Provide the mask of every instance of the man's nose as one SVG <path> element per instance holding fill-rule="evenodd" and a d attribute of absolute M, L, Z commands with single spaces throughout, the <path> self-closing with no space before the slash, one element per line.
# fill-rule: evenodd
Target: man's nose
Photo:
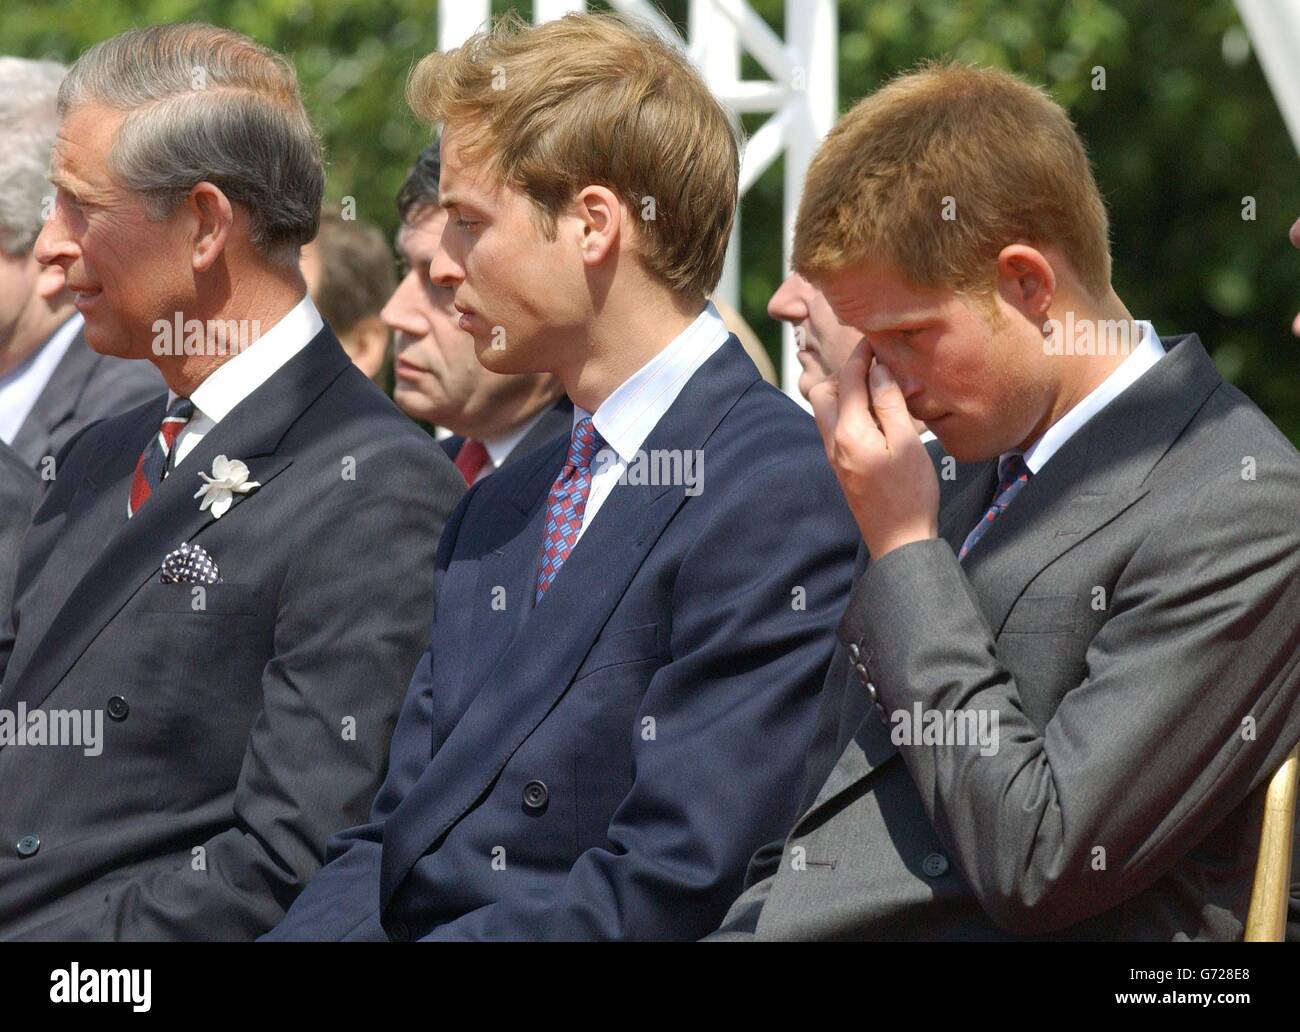
<path fill-rule="evenodd" d="M 43 224 L 33 247 L 33 255 L 40 264 L 49 266 L 59 265 L 65 268 L 80 255 L 75 244 L 70 238 L 60 217 L 57 206 Z"/>
<path fill-rule="evenodd" d="M 405 275 L 380 312 L 380 318 L 390 330 L 414 337 L 421 337 L 428 331 L 428 321 L 423 316 L 417 302 L 424 289 L 418 280 L 419 273 L 413 270 Z"/>
<path fill-rule="evenodd" d="M 769 316 L 775 320 L 796 323 L 800 322 L 807 317 L 807 306 L 798 295 L 795 285 L 795 279 L 791 275 L 777 289 L 770 299 L 767 308 Z"/>
<path fill-rule="evenodd" d="M 437 248 L 431 258 L 429 272 L 429 278 L 434 285 L 453 289 L 464 281 L 464 269 L 458 257 L 451 252 L 448 245 L 448 233 L 445 228 Z"/>

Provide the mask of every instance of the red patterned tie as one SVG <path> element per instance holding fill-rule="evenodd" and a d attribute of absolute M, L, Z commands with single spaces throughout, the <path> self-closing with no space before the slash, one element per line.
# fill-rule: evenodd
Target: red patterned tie
<path fill-rule="evenodd" d="M 479 439 L 469 438 L 464 441 L 455 458 L 454 465 L 462 473 L 467 485 L 473 485 L 480 471 L 489 460 L 490 456 L 484 444 Z"/>
<path fill-rule="evenodd" d="M 534 605 L 538 603 L 555 578 L 576 543 L 582 524 L 592 479 L 591 462 L 597 451 L 604 446 L 604 441 L 596 431 L 590 417 L 585 417 L 575 425 L 565 463 L 548 496 L 546 530 L 538 573 Z"/>
<path fill-rule="evenodd" d="M 128 517 L 133 516 L 148 499 L 166 474 L 169 456 L 176 440 L 195 412 L 194 405 L 187 398 L 177 398 L 168 409 L 159 430 L 149 442 L 139 459 L 132 478 L 128 506 Z"/>

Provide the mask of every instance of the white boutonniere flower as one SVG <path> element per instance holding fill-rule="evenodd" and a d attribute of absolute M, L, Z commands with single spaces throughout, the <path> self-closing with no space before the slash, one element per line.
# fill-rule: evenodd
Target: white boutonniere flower
<path fill-rule="evenodd" d="M 261 486 L 258 482 L 249 480 L 249 469 L 245 463 L 236 459 L 232 460 L 223 455 L 219 455 L 214 458 L 211 476 L 200 471 L 198 475 L 206 482 L 193 497 L 202 499 L 200 511 L 211 509 L 212 516 L 219 519 L 230 508 L 235 494 L 246 494 Z"/>

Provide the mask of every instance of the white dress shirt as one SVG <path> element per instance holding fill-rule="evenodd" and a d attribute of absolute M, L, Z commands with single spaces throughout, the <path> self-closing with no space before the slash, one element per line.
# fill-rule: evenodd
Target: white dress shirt
<path fill-rule="evenodd" d="M 17 367 L 0 377 L 0 439 L 6 444 L 12 444 L 27 416 L 46 387 L 55 369 L 82 328 L 84 319 L 78 311 L 62 324 L 36 351 Z"/>
<path fill-rule="evenodd" d="M 708 302 L 698 317 L 678 336 L 609 395 L 593 414 L 575 405 L 572 425 L 590 416 L 595 428 L 613 454 L 598 452 L 592 464 L 595 471 L 578 536 L 579 540 L 654 428 L 673 403 L 693 374 L 726 342 L 730 333 L 712 302 Z"/>
<path fill-rule="evenodd" d="M 309 343 L 323 328 L 323 320 L 308 294 L 304 296 L 295 307 L 246 348 L 217 368 L 191 393 L 190 400 L 195 406 L 194 415 L 178 437 L 169 465 L 174 469 L 228 413 L 265 382 Z M 169 391 L 168 406 L 179 396 Z"/>
<path fill-rule="evenodd" d="M 1087 423 L 1139 379 L 1163 357 L 1166 352 L 1151 322 L 1138 319 L 1136 323 L 1140 337 L 1140 343 L 1106 379 L 1048 428 L 1036 442 L 1023 452 L 1024 460 L 1031 473 L 1037 474 L 1054 454 Z M 1006 464 L 1012 456 L 1023 453 L 1014 449 L 1000 455 L 998 473 L 1000 483 L 1004 477 Z"/>

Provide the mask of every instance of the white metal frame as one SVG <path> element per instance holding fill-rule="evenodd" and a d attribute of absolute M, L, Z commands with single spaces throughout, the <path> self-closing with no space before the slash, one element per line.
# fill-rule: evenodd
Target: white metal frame
<path fill-rule="evenodd" d="M 690 0 L 686 41 L 649 0 L 609 0 L 614 10 L 646 21 L 673 44 L 683 46 L 713 92 L 732 115 L 771 112 L 771 117 L 749 138 L 743 152 L 740 175 L 741 196 L 784 153 L 783 277 L 789 267 L 794 223 L 805 172 L 818 146 L 835 122 L 838 102 L 838 32 L 836 0 L 785 0 L 784 40 L 743 0 Z M 491 0 L 438 0 L 439 49 L 444 51 L 457 47 L 489 20 Z M 742 250 L 738 216 L 717 295 L 737 308 Z M 791 327 L 783 324 L 781 378 L 785 392 L 804 405 L 795 387 L 800 371 Z M 539 23 L 587 8 L 584 0 L 534 0 L 534 22 Z M 771 79 L 742 80 L 739 73 L 742 48 L 752 55 Z"/>

